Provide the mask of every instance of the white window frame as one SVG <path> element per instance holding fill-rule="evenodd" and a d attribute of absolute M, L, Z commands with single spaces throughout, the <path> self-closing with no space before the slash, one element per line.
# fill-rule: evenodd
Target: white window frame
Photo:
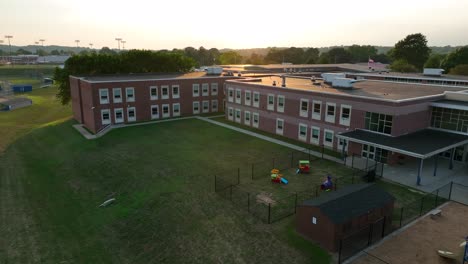
<path fill-rule="evenodd" d="M 195 97 L 199 97 L 200 93 L 200 85 L 198 84 L 192 84 L 192 96 Z"/>
<path fill-rule="evenodd" d="M 267 96 L 267 110 L 274 111 L 275 101 L 275 96 L 274 94 L 270 94 L 270 92 Z M 270 100 L 268 99 L 272 98 L 272 102 L 270 105 Z"/>
<path fill-rule="evenodd" d="M 124 121 L 124 113 L 123 108 L 114 108 L 114 123 L 116 124 L 125 122 Z M 117 116 L 117 112 L 121 112 L 121 118 L 118 119 Z"/>
<path fill-rule="evenodd" d="M 101 109 L 101 117 L 102 125 L 106 125 L 111 124 L 111 117 L 110 110 L 108 109 Z M 103 117 L 106 112 L 108 116 L 108 118 L 106 121 Z"/>
<path fill-rule="evenodd" d="M 361 151 L 361 156 L 365 158 L 367 158 L 367 157 L 372 160 L 375 160 L 376 154 L 376 147 L 372 145 L 362 144 Z M 373 148 L 373 151 L 371 151 L 371 148 Z M 364 149 L 367 148 L 367 150 Z"/>
<path fill-rule="evenodd" d="M 150 100 L 157 100 L 159 96 L 157 95 L 159 95 L 158 90 L 158 86 L 150 86 L 149 88 L 150 96 Z M 156 92 L 156 95 L 154 95 L 152 94 L 153 88 Z"/>
<path fill-rule="evenodd" d="M 172 106 L 173 117 L 177 117 L 181 115 L 181 110 L 180 103 L 173 103 Z M 176 112 L 176 105 L 178 109 L 178 112 Z"/>
<path fill-rule="evenodd" d="M 169 99 L 169 86 L 167 85 L 162 85 L 161 88 L 161 99 Z M 166 91 L 166 95 L 164 95 L 164 91 Z"/>
<path fill-rule="evenodd" d="M 198 101 L 194 101 L 192 104 L 193 115 L 194 114 L 199 114 L 200 112 L 200 102 Z M 198 109 L 196 111 L 195 107 L 196 105 Z"/>
<path fill-rule="evenodd" d="M 235 101 L 237 104 L 241 104 L 242 94 L 242 93 L 241 89 L 236 89 L 235 92 Z"/>
<path fill-rule="evenodd" d="M 110 102 L 109 97 L 109 90 L 106 88 L 101 88 L 103 89 L 99 89 L 99 94 L 100 104 L 108 104 Z M 106 94 L 106 99 L 103 100 L 102 97 L 102 92 L 105 92 Z"/>
<path fill-rule="evenodd" d="M 209 96 L 209 84 L 207 83 L 202 83 L 202 96 Z"/>
<path fill-rule="evenodd" d="M 277 98 L 277 112 L 284 113 L 285 105 L 285 96 L 281 95 L 278 95 Z M 280 99 L 284 100 L 283 101 L 283 105 L 281 107 L 280 104 Z"/>
<path fill-rule="evenodd" d="M 322 106 L 322 101 L 319 101 L 313 100 L 312 107 L 312 119 L 319 120 L 321 120 Z M 315 105 L 318 105 L 316 104 L 320 105 L 320 113 L 315 113 Z"/>
<path fill-rule="evenodd" d="M 233 121 L 234 119 L 234 109 L 232 107 L 228 107 L 228 120 L 229 120 Z"/>
<path fill-rule="evenodd" d="M 113 99 L 113 103 L 122 103 L 122 93 L 121 88 L 114 88 L 112 89 Z M 120 98 L 116 98 L 116 92 L 117 90 L 120 96 Z"/>
<path fill-rule="evenodd" d="M 258 92 L 253 92 L 252 100 L 253 102 L 253 107 L 257 107 L 258 109 L 260 102 L 260 93 Z M 258 97 L 258 98 L 256 101 L 255 98 Z"/>
<path fill-rule="evenodd" d="M 252 94 L 250 90 L 246 90 L 244 96 L 244 104 L 248 106 L 252 105 L 251 104 L 252 98 Z"/>
<path fill-rule="evenodd" d="M 212 100 L 211 103 L 211 108 L 212 112 L 218 112 L 219 104 L 218 105 L 218 100 Z"/>
<path fill-rule="evenodd" d="M 180 86 L 178 85 L 172 85 L 171 88 L 172 93 L 172 97 L 173 99 L 177 99 L 180 98 Z M 177 92 L 178 93 L 174 93 L 175 89 Z"/>
<path fill-rule="evenodd" d="M 323 139 L 323 144 L 324 146 L 333 147 L 334 139 L 334 132 L 333 130 L 325 129 L 324 128 Z M 331 142 L 327 142 L 326 137 L 327 133 L 331 133 L 332 135 Z"/>
<path fill-rule="evenodd" d="M 260 127 L 259 126 L 259 124 L 260 118 L 259 113 L 252 113 L 252 126 L 256 128 Z M 255 116 L 257 119 L 256 123 L 255 121 Z"/>
<path fill-rule="evenodd" d="M 336 117 L 336 103 L 331 103 L 327 102 L 326 104 L 325 121 L 331 123 L 335 123 Z M 328 107 L 330 106 L 334 106 L 332 107 L 334 108 L 333 115 L 329 115 L 328 111 Z"/>
<path fill-rule="evenodd" d="M 321 135 L 320 127 L 315 126 L 311 126 L 310 141 L 313 144 L 319 145 L 320 143 L 320 133 Z M 318 133 L 317 138 L 314 138 L 313 136 L 314 130 L 319 132 Z"/>
<path fill-rule="evenodd" d="M 305 142 L 307 141 L 308 126 L 306 124 L 300 123 L 298 125 L 298 139 Z M 305 135 L 301 135 L 301 128 L 305 128 Z"/>
<path fill-rule="evenodd" d="M 283 135 L 284 130 L 284 126 L 285 124 L 283 119 L 277 118 L 276 121 L 276 134 Z M 281 128 L 279 128 L 279 123 L 281 122 L 282 124 Z"/>
<path fill-rule="evenodd" d="M 171 110 L 170 109 L 170 105 L 168 104 L 163 104 L 162 107 L 161 112 L 162 118 L 166 118 L 170 117 Z M 164 110 L 165 106 L 166 107 L 168 111 L 167 112 L 165 115 Z"/>
<path fill-rule="evenodd" d="M 211 95 L 213 96 L 217 96 L 218 94 L 218 83 L 211 83 Z"/>
<path fill-rule="evenodd" d="M 252 117 L 250 111 L 244 111 L 244 124 L 249 126 L 251 125 L 251 121 Z"/>
<path fill-rule="evenodd" d="M 235 122 L 240 123 L 241 123 L 242 113 L 241 109 L 235 109 L 234 114 L 234 116 Z"/>
<path fill-rule="evenodd" d="M 127 87 L 125 88 L 126 96 L 126 102 L 135 102 L 135 91 L 134 87 Z M 131 91 L 132 97 L 129 97 L 129 91 Z"/>
<path fill-rule="evenodd" d="M 151 112 L 151 119 L 159 119 L 160 116 L 159 105 L 151 105 L 150 114 Z M 153 113 L 153 109 L 157 109 L 157 113 L 155 116 Z"/>
<path fill-rule="evenodd" d="M 202 113 L 209 113 L 210 111 L 210 102 L 208 100 L 204 100 L 203 102 L 202 100 Z M 205 104 L 207 107 L 207 109 L 205 109 Z"/>
<path fill-rule="evenodd" d="M 309 100 L 307 99 L 300 99 L 299 112 L 299 116 L 302 117 L 308 118 L 309 106 Z M 305 101 L 307 108 L 306 106 L 306 110 L 304 110 L 302 109 L 302 105 Z"/>
<path fill-rule="evenodd" d="M 234 89 L 232 88 L 228 88 L 228 102 L 234 102 Z"/>
<path fill-rule="evenodd" d="M 342 125 L 346 126 L 350 126 L 351 117 L 352 107 L 349 105 L 342 104 L 341 107 L 340 113 L 340 117 L 339 124 Z M 349 117 L 347 118 L 343 118 L 343 109 L 349 109 Z"/>
<path fill-rule="evenodd" d="M 134 107 L 128 107 L 127 110 L 127 122 L 135 122 L 136 120 L 136 108 Z M 134 116 L 132 117 L 129 116 L 130 109 L 131 110 L 133 110 L 134 114 Z"/>

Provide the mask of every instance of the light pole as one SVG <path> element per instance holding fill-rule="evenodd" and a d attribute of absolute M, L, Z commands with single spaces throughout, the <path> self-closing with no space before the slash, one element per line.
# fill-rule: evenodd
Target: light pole
<path fill-rule="evenodd" d="M 89 43 L 90 48 L 92 51 L 93 47 L 93 43 Z"/>
<path fill-rule="evenodd" d="M 122 45 L 122 49 L 125 50 L 125 45 L 126 41 L 125 40 L 121 40 Z"/>
<path fill-rule="evenodd" d="M 45 39 L 39 39 L 39 42 L 41 42 L 42 49 L 44 53 L 43 60 L 45 64 L 45 59 L 46 61 L 45 56 L 44 43 Z"/>
<path fill-rule="evenodd" d="M 10 59 L 10 63 L 13 64 L 11 49 L 11 46 L 10 39 L 14 37 L 11 35 L 5 35 L 5 39 L 6 38 L 8 39 L 9 49 Z"/>
<path fill-rule="evenodd" d="M 118 49 L 120 52 L 120 43 L 122 40 L 122 38 L 115 38 L 115 39 L 118 43 Z"/>

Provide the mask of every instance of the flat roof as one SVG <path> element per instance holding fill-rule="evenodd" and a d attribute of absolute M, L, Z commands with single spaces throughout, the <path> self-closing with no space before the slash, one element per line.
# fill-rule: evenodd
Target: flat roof
<path fill-rule="evenodd" d="M 409 73 L 391 72 L 387 73 L 387 72 L 372 72 L 368 73 L 352 73 L 359 76 L 364 76 L 385 77 L 405 78 L 414 79 L 430 80 L 449 81 L 454 81 L 459 80 L 464 82 L 468 81 L 468 76 L 456 75 L 444 74 L 440 76 L 423 75 L 422 73 Z"/>
<path fill-rule="evenodd" d="M 128 74 L 119 74 L 101 75 L 78 76 L 76 77 L 89 82 L 105 82 L 128 81 L 147 81 L 152 80 L 175 79 L 181 79 L 204 78 L 214 78 L 225 77 L 221 75 L 209 75 L 205 71 L 200 72 L 178 73 L 162 73 Z M 233 76 L 225 76 L 231 78 Z"/>
<path fill-rule="evenodd" d="M 251 70 L 259 69 L 268 70 L 274 70 L 288 68 L 305 69 L 303 68 L 314 69 L 324 69 L 337 68 L 343 71 L 347 71 L 352 70 L 350 71 L 367 72 L 371 72 L 367 65 L 346 63 L 340 64 L 278 64 L 256 65 L 249 64 L 239 65 L 222 65 L 223 69 L 226 70 L 236 71 Z"/>
<path fill-rule="evenodd" d="M 468 111 L 468 102 L 463 101 L 449 100 L 445 99 L 443 100 L 439 100 L 431 103 L 431 106 L 438 107 L 453 109 Z"/>
<path fill-rule="evenodd" d="M 459 91 L 468 90 L 468 88 L 460 87 L 433 85 L 414 83 L 405 83 L 371 80 L 366 80 L 356 81 L 353 85 L 353 89 L 335 88 L 330 85 L 325 83 L 321 80 L 317 80 L 318 85 L 314 85 L 309 78 L 303 78 L 287 76 L 286 79 L 286 88 L 281 87 L 282 79 L 279 75 L 275 75 L 253 78 L 261 81 L 255 82 L 246 82 L 246 79 L 242 80 L 232 80 L 229 82 L 247 83 L 251 85 L 258 85 L 276 87 L 272 85 L 275 80 L 278 89 L 296 89 L 331 94 L 360 97 L 383 100 L 398 101 L 410 99 L 414 99 L 429 96 L 443 95 L 445 91 Z"/>
<path fill-rule="evenodd" d="M 453 133 L 446 131 L 431 129 L 424 129 L 419 131 L 396 137 L 391 136 L 370 131 L 357 129 L 353 131 L 341 133 L 337 135 L 338 138 L 342 138 L 356 143 L 372 145 L 384 149 L 423 159 L 428 158 L 442 152 L 468 143 L 468 135 Z"/>

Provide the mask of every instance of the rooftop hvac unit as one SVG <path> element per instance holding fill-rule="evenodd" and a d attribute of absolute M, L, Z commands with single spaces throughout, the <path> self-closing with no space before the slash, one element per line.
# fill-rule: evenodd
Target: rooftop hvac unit
<path fill-rule="evenodd" d="M 322 73 L 321 75 L 325 82 L 330 83 L 332 83 L 334 78 L 345 78 L 346 76 L 346 74 L 344 73 Z"/>
<path fill-rule="evenodd" d="M 353 87 L 353 83 L 357 81 L 356 80 L 349 78 L 334 78 L 332 82 L 332 86 L 336 88 L 341 88 L 352 89 Z"/>

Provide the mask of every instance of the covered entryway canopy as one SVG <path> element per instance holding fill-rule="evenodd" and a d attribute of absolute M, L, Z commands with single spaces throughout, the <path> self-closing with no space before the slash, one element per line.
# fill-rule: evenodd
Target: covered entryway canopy
<path fill-rule="evenodd" d="M 456 147 L 468 144 L 468 135 L 459 134 L 443 131 L 431 129 L 425 129 L 405 135 L 394 137 L 370 131 L 357 129 L 357 130 L 342 133 L 337 135 L 337 137 L 352 142 L 374 146 L 379 148 L 413 157 L 420 159 L 420 165 L 419 163 L 417 184 L 420 185 L 420 174 L 423 164 L 423 160 L 448 150 L 454 150 Z M 434 169 L 434 174 L 436 173 L 437 167 L 437 162 Z"/>

